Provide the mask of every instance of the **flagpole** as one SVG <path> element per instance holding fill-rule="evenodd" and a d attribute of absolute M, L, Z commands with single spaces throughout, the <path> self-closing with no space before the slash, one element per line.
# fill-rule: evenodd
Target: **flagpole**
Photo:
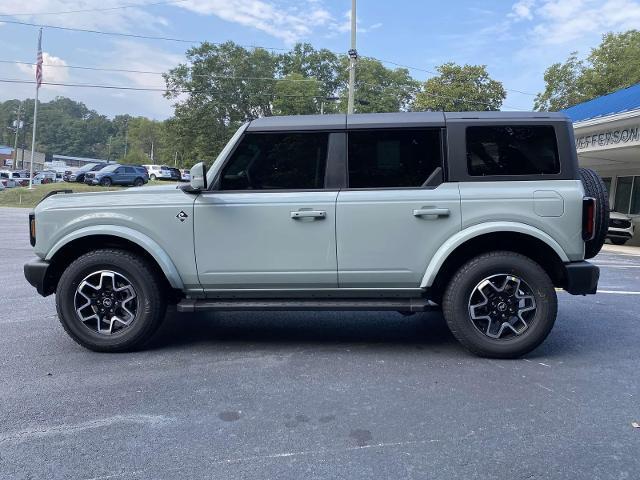
<path fill-rule="evenodd" d="M 36 90 L 34 110 L 33 127 L 32 138 L 31 155 L 30 166 L 29 189 L 33 189 L 33 170 L 35 147 L 36 137 L 37 119 L 37 115 L 39 94 L 39 90 L 41 79 L 37 77 L 36 84 Z M 41 66 L 41 60 L 42 56 L 41 49 L 42 29 L 41 27 L 39 31 L 38 44 L 38 54 L 37 63 Z"/>

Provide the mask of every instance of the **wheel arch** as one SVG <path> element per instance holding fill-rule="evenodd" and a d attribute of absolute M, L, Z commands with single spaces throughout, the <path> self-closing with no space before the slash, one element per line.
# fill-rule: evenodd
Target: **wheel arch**
<path fill-rule="evenodd" d="M 528 225 L 508 222 L 497 224 L 488 224 L 470 227 L 458 233 L 443 244 L 433 257 L 427 268 L 420 286 L 429 290 L 435 298 L 439 299 L 450 278 L 465 263 L 470 259 L 484 252 L 495 250 L 504 250 L 516 252 L 526 256 L 540 264 L 550 277 L 556 287 L 563 287 L 566 281 L 564 263 L 570 261 L 563 249 L 554 239 L 540 230 Z"/>
<path fill-rule="evenodd" d="M 87 227 L 73 232 L 60 239 L 50 250 L 44 259 L 50 262 L 50 273 L 48 273 L 48 290 L 55 291 L 56 286 L 62 272 L 68 264 L 88 251 L 104 248 L 118 248 L 135 253 L 146 259 L 161 277 L 169 288 L 181 290 L 185 287 L 176 267 L 170 258 L 157 242 L 145 235 L 129 228 L 111 225 Z"/>

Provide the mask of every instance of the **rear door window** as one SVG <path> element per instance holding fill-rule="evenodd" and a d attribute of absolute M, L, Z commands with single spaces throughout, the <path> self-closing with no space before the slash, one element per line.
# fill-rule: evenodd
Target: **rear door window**
<path fill-rule="evenodd" d="M 435 170 L 442 165 L 441 138 L 440 128 L 423 129 L 352 131 L 348 133 L 348 181 L 349 188 L 390 188 L 421 187 Z"/>
<path fill-rule="evenodd" d="M 554 127 L 549 125 L 528 125 L 508 126 L 475 126 L 466 128 L 466 148 L 467 164 L 469 175 L 476 176 L 511 175 L 515 176 L 524 175 L 558 174 L 560 170 L 557 142 Z"/>

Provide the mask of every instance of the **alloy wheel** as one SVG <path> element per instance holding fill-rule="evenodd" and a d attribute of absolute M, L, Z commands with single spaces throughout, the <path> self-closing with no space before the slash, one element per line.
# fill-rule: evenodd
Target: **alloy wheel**
<path fill-rule="evenodd" d="M 75 293 L 74 304 L 77 315 L 81 322 L 88 328 L 99 334 L 110 335 L 120 332 L 130 326 L 135 319 L 138 308 L 138 296 L 131 282 L 122 274 L 108 270 L 100 270 L 87 275 L 79 284 Z"/>
<path fill-rule="evenodd" d="M 485 278 L 479 282 L 473 290 L 469 298 L 468 309 L 471 322 L 478 331 L 487 336 L 494 339 L 510 339 L 522 335 L 530 326 L 535 316 L 537 306 L 531 287 L 521 278 L 512 274 L 497 274 Z"/>

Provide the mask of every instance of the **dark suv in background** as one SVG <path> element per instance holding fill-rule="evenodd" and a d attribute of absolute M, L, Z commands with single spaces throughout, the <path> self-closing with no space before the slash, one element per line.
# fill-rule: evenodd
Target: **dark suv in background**
<path fill-rule="evenodd" d="M 107 166 L 96 172 L 86 172 L 84 183 L 91 185 L 111 186 L 112 185 L 126 185 L 141 186 L 145 184 L 149 181 L 149 177 L 147 171 L 144 167 L 136 165 L 125 165 L 113 164 Z"/>

